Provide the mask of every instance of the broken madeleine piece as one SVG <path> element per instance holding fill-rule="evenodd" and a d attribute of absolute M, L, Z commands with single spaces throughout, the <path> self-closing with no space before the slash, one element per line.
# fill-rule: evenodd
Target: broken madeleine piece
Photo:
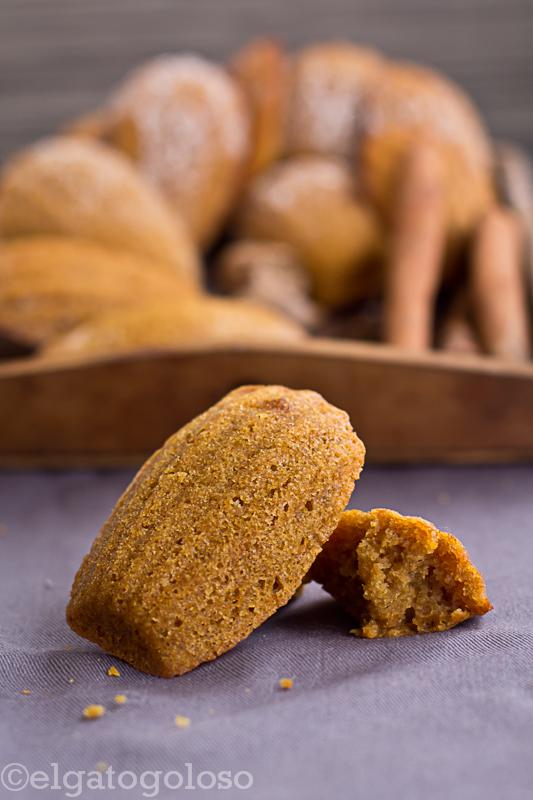
<path fill-rule="evenodd" d="M 369 512 L 354 510 L 344 512 L 338 526 L 313 565 L 310 576 L 324 587 L 358 623 L 358 628 L 352 632 L 365 638 L 391 637 L 446 630 L 475 615 L 484 614 L 493 608 L 486 595 L 484 580 L 472 563 L 462 543 L 451 534 L 440 531 L 431 523 L 418 517 L 406 517 L 388 509 L 375 509 Z"/>

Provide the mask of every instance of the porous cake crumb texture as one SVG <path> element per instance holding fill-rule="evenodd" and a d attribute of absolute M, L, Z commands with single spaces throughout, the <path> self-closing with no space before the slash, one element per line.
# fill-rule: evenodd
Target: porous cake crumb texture
<path fill-rule="evenodd" d="M 486 614 L 492 607 L 486 595 L 483 578 L 471 562 L 461 542 L 449 533 L 442 532 L 430 523 L 420 518 L 403 516 L 387 509 L 377 509 L 367 513 L 356 510 L 344 512 L 339 525 L 312 568 L 311 577 L 320 583 L 359 623 L 352 633 L 366 638 L 389 637 L 446 630 L 475 615 Z"/>

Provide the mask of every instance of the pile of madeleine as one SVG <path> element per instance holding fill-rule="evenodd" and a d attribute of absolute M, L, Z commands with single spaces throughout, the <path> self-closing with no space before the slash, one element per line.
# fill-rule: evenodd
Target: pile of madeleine
<path fill-rule="evenodd" d="M 280 44 L 267 39 L 252 41 L 222 65 L 190 53 L 161 55 L 134 69 L 110 94 L 104 105 L 6 160 L 0 178 L 0 353 L 6 357 L 26 354 L 48 359 L 82 358 L 135 351 L 171 348 L 276 347 L 303 342 L 310 335 L 383 342 L 416 352 L 437 349 L 466 354 L 487 354 L 514 361 L 530 359 L 533 192 L 528 158 L 512 145 L 494 145 L 474 105 L 458 86 L 432 70 L 411 63 L 391 61 L 378 52 L 348 42 L 325 42 L 290 53 Z"/>

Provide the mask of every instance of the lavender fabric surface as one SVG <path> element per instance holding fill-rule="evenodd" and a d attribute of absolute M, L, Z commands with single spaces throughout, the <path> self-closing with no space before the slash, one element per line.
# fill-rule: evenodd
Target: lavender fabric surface
<path fill-rule="evenodd" d="M 389 640 L 361 641 L 348 635 L 350 622 L 315 584 L 231 652 L 181 678 L 165 680 L 145 676 L 77 637 L 65 624 L 64 612 L 72 577 L 98 529 L 131 476 L 127 473 L 0 473 L 0 772 L 18 788 L 17 797 L 76 796 L 78 782 L 65 771 L 133 771 L 121 782 L 136 788 L 83 790 L 83 797 L 178 797 L 191 795 L 191 790 L 168 788 L 151 774 L 173 772 L 167 782 L 177 784 L 176 770 L 194 786 L 199 772 L 231 771 L 244 786 L 253 775 L 252 788 L 204 789 L 196 784 L 195 794 L 274 800 L 343 798 L 431 800 L 531 800 L 533 788 L 533 467 L 464 469 L 366 469 L 352 502 L 363 509 L 384 506 L 426 517 L 459 536 L 485 576 L 495 611 L 446 633 Z M 41 769 L 52 780 L 56 768 L 61 788 L 54 790 L 24 788 L 25 773 L 3 769 L 15 761 L 31 773 Z M 86 722 L 80 715 L 88 703 L 103 703 L 109 710 L 103 718 Z M 295 678 L 293 690 L 282 692 L 276 684 L 284 676 Z M 191 718 L 190 726 L 181 730 L 173 722 L 177 713 Z M 122 676 L 113 679 L 105 673 L 110 664 L 116 664 Z M 127 695 L 127 703 L 119 707 L 112 701 L 117 692 Z M 4 786 L 0 796 L 13 796 Z"/>

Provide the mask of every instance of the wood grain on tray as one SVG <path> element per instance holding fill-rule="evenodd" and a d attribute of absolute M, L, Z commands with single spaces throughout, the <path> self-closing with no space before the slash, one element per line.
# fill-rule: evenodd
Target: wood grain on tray
<path fill-rule="evenodd" d="M 52 365 L 36 358 L 0 366 L 0 418 L 5 421 L 0 439 L 0 465 L 47 466 L 138 464 L 178 428 L 239 384 L 268 383 L 313 389 L 326 395 L 331 403 L 347 410 L 359 435 L 365 440 L 369 462 L 438 462 L 459 463 L 524 461 L 533 459 L 533 365 L 509 364 L 474 356 L 412 354 L 382 345 L 315 340 L 281 349 L 274 348 L 171 351 L 95 359 Z"/>

